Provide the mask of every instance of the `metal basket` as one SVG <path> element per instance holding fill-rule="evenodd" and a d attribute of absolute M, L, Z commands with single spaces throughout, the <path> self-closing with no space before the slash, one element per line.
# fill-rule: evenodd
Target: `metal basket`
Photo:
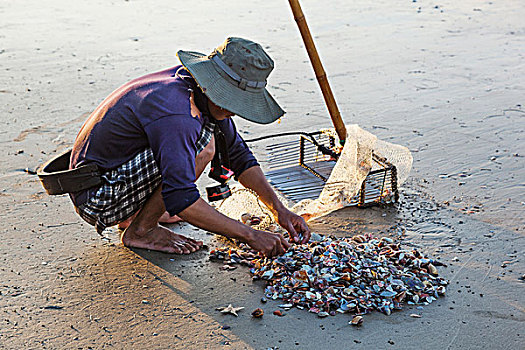
<path fill-rule="evenodd" d="M 334 137 L 319 131 L 308 135 L 308 137 L 301 135 L 298 141 L 294 139 L 277 144 L 267 145 L 268 163 L 266 175 L 271 185 L 286 198 L 294 202 L 298 202 L 304 199 L 314 199 L 318 197 L 324 187 L 337 160 L 337 155 L 340 150 L 337 146 Z M 383 158 L 373 154 L 373 163 L 370 171 L 356 196 L 351 199 L 350 204 L 360 207 L 366 207 L 397 202 L 399 197 L 397 183 L 397 174 L 396 167 Z M 327 148 L 331 152 L 326 152 Z"/>

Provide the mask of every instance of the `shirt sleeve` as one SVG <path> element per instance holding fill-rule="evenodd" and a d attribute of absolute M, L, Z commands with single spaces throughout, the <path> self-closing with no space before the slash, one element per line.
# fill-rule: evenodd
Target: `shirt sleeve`
<path fill-rule="evenodd" d="M 234 173 L 236 179 L 246 170 L 251 167 L 255 166 L 259 164 L 251 151 L 241 136 L 237 132 L 235 124 L 231 118 L 228 118 L 219 122 L 219 126 L 225 137 L 228 148 L 231 169 Z"/>
<path fill-rule="evenodd" d="M 188 207 L 199 199 L 200 195 L 195 183 L 195 165 L 196 149 L 195 145 L 202 127 L 198 119 L 185 115 L 169 115 L 158 119 L 148 124 L 145 128 L 146 133 L 157 164 L 161 172 L 162 178 L 162 195 L 166 209 L 171 216 L 176 215 Z"/>

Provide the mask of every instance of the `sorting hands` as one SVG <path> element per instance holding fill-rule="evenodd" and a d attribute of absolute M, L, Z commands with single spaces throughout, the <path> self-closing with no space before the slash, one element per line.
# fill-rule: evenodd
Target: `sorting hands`
<path fill-rule="evenodd" d="M 290 236 L 290 242 L 301 244 L 307 243 L 310 239 L 311 234 L 310 230 L 303 217 L 296 214 L 287 209 L 283 209 L 277 213 L 277 219 L 280 226 L 287 230 Z"/>
<path fill-rule="evenodd" d="M 287 209 L 285 209 L 277 213 L 277 220 L 281 227 L 282 227 L 288 231 L 290 238 L 288 242 L 282 234 L 268 231 L 253 230 L 252 234 L 248 237 L 247 242 L 252 248 L 260 252 L 266 256 L 271 257 L 284 254 L 288 248 L 290 248 L 292 243 L 301 244 L 307 243 L 309 241 L 311 234 L 310 230 L 304 219 Z M 248 225 L 257 223 L 257 219 L 244 217 L 247 219 L 241 220 Z"/>
<path fill-rule="evenodd" d="M 268 231 L 253 230 L 253 233 L 247 242 L 250 247 L 258 251 L 268 257 L 271 257 L 281 255 L 285 253 L 287 249 L 291 246 L 289 242 L 279 233 L 268 232 Z"/>

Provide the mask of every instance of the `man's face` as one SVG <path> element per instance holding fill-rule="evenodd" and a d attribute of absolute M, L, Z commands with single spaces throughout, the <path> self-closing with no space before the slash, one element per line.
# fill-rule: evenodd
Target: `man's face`
<path fill-rule="evenodd" d="M 234 115 L 235 114 L 231 112 L 216 105 L 210 100 L 208 100 L 208 106 L 210 113 L 213 117 L 215 119 L 220 121 L 230 117 Z"/>

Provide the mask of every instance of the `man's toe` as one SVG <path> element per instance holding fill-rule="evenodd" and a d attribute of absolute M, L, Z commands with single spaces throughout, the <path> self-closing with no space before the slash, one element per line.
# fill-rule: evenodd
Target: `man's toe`
<path fill-rule="evenodd" d="M 174 244 L 175 245 L 182 251 L 182 254 L 190 254 L 191 252 L 187 247 L 186 242 L 179 241 L 175 241 Z"/>
<path fill-rule="evenodd" d="M 193 243 L 191 244 L 197 244 L 197 242 L 199 242 L 194 239 L 189 237 L 185 237 L 186 241 L 187 239 L 187 242 Z"/>
<path fill-rule="evenodd" d="M 196 243 L 190 242 L 192 243 L 187 244 L 192 248 L 192 252 L 194 252 L 200 249 L 202 247 Z"/>
<path fill-rule="evenodd" d="M 172 253 L 178 254 L 181 255 L 179 254 L 184 254 L 182 249 L 178 246 L 177 245 L 173 245 L 172 249 Z"/>

